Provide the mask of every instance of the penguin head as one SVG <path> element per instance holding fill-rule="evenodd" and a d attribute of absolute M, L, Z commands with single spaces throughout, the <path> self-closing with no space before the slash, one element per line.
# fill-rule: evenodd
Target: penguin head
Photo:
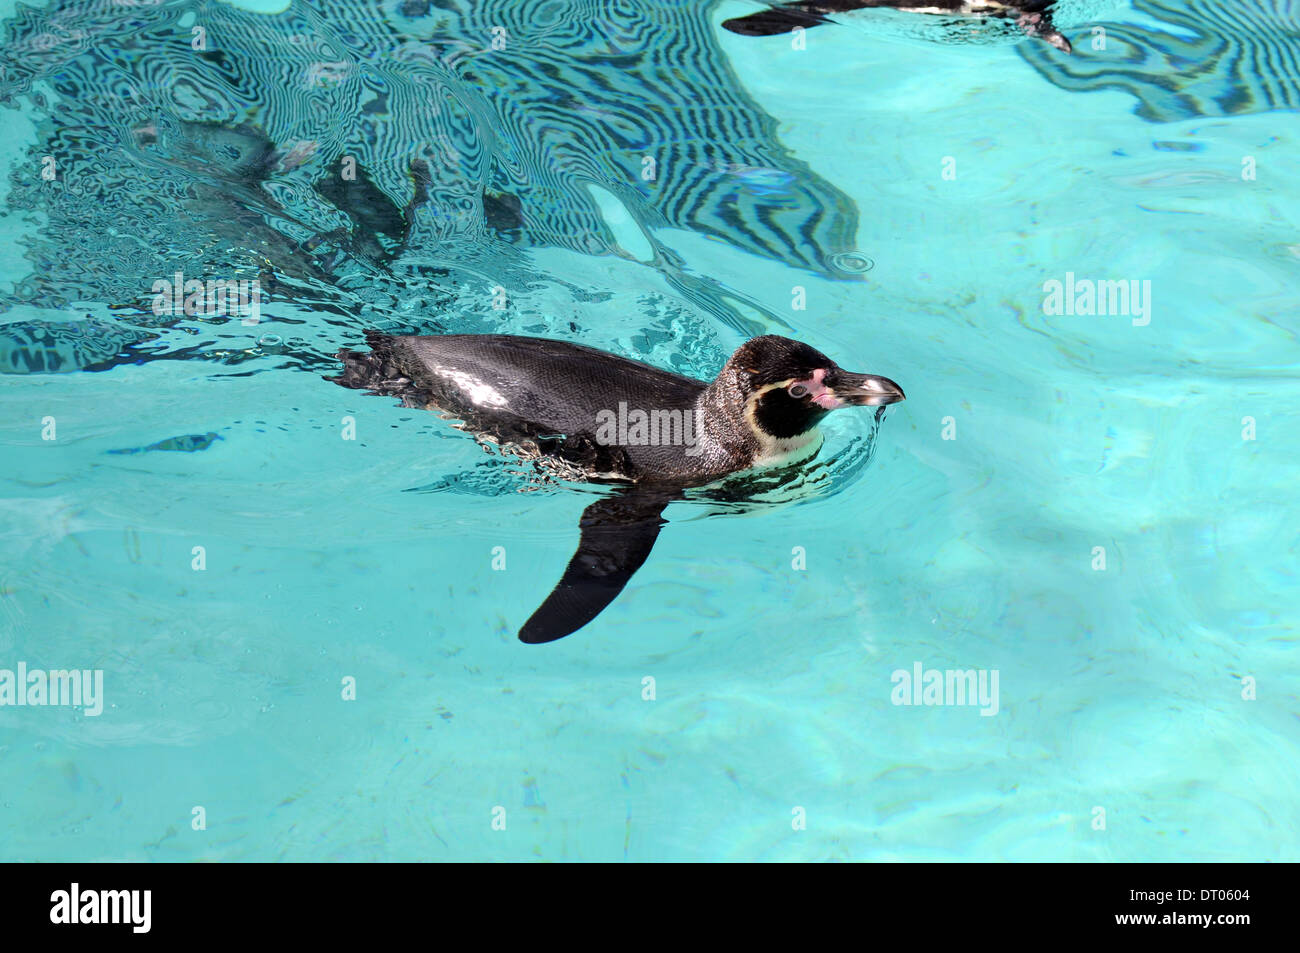
<path fill-rule="evenodd" d="M 743 401 L 745 419 L 750 428 L 763 437 L 787 440 L 812 431 L 828 411 L 847 406 L 876 406 L 902 401 L 906 396 L 899 385 L 885 377 L 846 371 L 825 355 L 803 343 L 777 335 L 765 335 L 746 342 L 731 356 L 718 378 L 733 387 Z"/>

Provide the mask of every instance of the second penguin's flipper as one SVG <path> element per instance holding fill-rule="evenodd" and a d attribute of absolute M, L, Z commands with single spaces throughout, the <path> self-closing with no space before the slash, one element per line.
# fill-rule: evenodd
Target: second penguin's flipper
<path fill-rule="evenodd" d="M 722 26 L 731 32 L 751 36 L 768 36 L 788 33 L 799 27 L 807 28 L 830 22 L 826 14 L 851 11 L 870 5 L 869 0 L 809 0 L 805 2 L 791 3 L 724 21 Z"/>
<path fill-rule="evenodd" d="M 661 513 L 674 496 L 673 490 L 636 486 L 600 499 L 586 508 L 580 520 L 581 535 L 578 548 L 556 587 L 519 631 L 520 641 L 531 644 L 550 642 L 570 634 L 588 623 L 616 598 L 649 555 L 664 522 Z"/>

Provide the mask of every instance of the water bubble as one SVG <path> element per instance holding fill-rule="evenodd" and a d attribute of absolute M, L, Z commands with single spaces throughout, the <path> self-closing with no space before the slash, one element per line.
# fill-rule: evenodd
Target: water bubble
<path fill-rule="evenodd" d="M 827 259 L 827 264 L 840 271 L 852 274 L 862 274 L 871 270 L 874 266 L 874 262 L 864 254 L 854 251 L 831 254 Z"/>

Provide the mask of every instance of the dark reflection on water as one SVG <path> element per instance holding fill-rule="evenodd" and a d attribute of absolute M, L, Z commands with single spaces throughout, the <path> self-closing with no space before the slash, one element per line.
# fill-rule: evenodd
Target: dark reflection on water
<path fill-rule="evenodd" d="M 1133 0 L 1132 7 L 1144 16 L 1142 25 L 1099 17 L 1085 24 L 1074 41 L 1079 55 L 1064 58 L 1025 43 L 1017 49 L 1049 82 L 1070 91 L 1122 90 L 1137 98 L 1136 115 L 1151 122 L 1167 122 L 1202 116 L 1217 116 L 1300 109 L 1300 5 L 1293 0 Z"/>
<path fill-rule="evenodd" d="M 242 363 L 264 353 L 224 342 L 242 335 L 232 314 L 158 315 L 152 309 L 154 282 L 180 272 L 188 279 L 257 280 L 272 315 L 278 302 L 293 302 L 352 335 L 364 323 L 396 331 L 511 330 L 482 289 L 471 302 L 457 289 L 469 282 L 514 291 L 558 279 L 534 268 L 529 250 L 551 246 L 626 258 L 587 186 L 598 185 L 619 200 L 653 246 L 653 262 L 701 325 L 718 320 L 747 334 L 761 329 L 731 302 L 748 300 L 742 289 L 724 289 L 657 242 L 650 230 L 667 226 L 701 233 L 763 258 L 831 277 L 852 279 L 867 259 L 853 247 L 858 215 L 849 198 L 819 178 L 775 140 L 775 123 L 742 91 L 719 48 L 707 3 L 521 3 L 514 0 L 296 4 L 279 16 L 255 15 L 218 2 L 110 4 L 97 0 L 54 0 L 46 10 L 22 7 L 5 23 L 3 102 L 32 109 L 38 140 L 10 176 L 9 210 L 28 226 L 21 241 L 32 272 L 17 283 L 14 304 L 61 310 L 79 301 L 106 304 L 126 330 L 101 335 L 102 320 L 45 340 L 24 325 L 0 332 L 0 370 L 44 372 L 168 358 Z M 283 343 L 284 366 L 322 367 L 331 349 L 305 338 Z M 180 324 L 199 329 L 200 339 L 177 343 L 139 332 Z"/>

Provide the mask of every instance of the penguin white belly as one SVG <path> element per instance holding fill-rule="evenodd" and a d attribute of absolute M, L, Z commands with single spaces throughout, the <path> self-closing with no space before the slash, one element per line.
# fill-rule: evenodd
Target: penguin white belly
<path fill-rule="evenodd" d="M 774 467 L 790 465 L 814 456 L 824 440 L 819 429 L 795 437 L 781 438 L 759 434 L 760 450 L 754 459 L 754 467 Z"/>

